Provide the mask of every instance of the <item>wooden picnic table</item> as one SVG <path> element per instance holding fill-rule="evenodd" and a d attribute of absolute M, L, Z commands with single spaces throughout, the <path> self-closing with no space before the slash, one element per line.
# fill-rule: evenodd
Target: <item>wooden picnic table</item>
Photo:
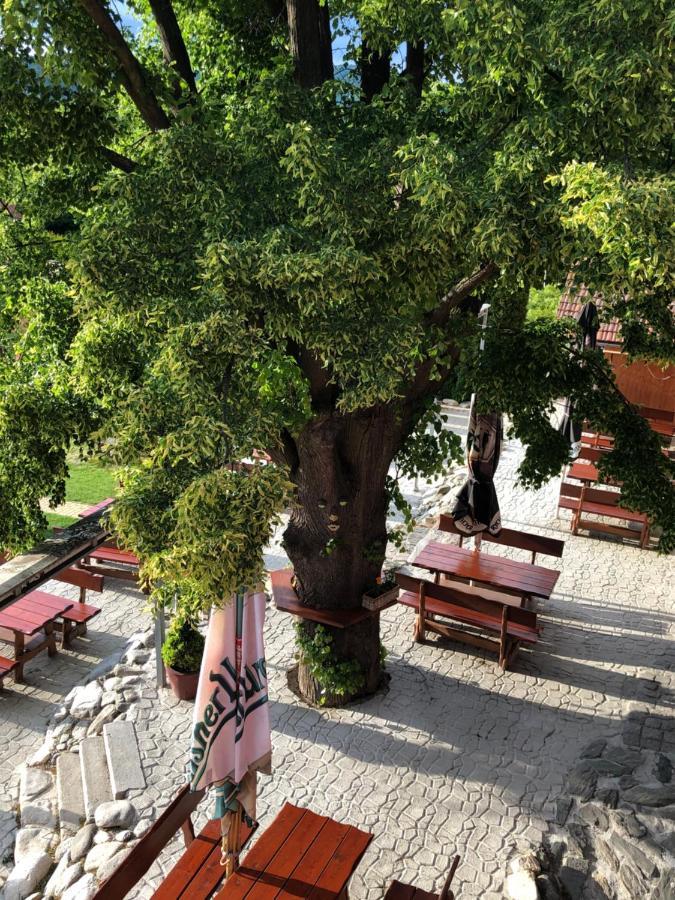
<path fill-rule="evenodd" d="M 48 594 L 36 589 L 0 611 L 0 637 L 14 644 L 14 656 L 16 664 L 12 674 L 16 683 L 23 681 L 23 666 L 27 661 L 46 649 L 50 657 L 56 654 L 55 624 L 57 619 L 73 606 L 73 601 Z"/>
<path fill-rule="evenodd" d="M 530 563 L 515 560 L 436 541 L 430 541 L 411 562 L 415 565 L 454 580 L 483 584 L 501 591 L 526 598 L 537 597 L 548 599 L 555 588 L 560 572 Z"/>
<path fill-rule="evenodd" d="M 316 900 L 329 900 L 346 897 L 346 886 L 374 835 L 308 810 L 286 803 L 246 856 L 238 869 L 215 895 L 215 900 L 233 900 L 246 897 L 309 898 Z"/>

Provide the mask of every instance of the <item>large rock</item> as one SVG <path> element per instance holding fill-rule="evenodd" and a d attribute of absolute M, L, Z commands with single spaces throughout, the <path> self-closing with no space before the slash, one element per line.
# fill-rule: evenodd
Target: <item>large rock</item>
<path fill-rule="evenodd" d="M 87 731 L 87 735 L 98 735 L 103 731 L 103 726 L 113 721 L 114 718 L 118 715 L 118 711 L 113 700 L 111 704 L 102 707 L 98 714 L 94 718 Z"/>
<path fill-rule="evenodd" d="M 52 830 L 36 826 L 28 826 L 18 830 L 15 837 L 14 861 L 18 863 L 27 855 L 39 852 L 45 853 L 48 852 L 57 839 L 56 832 Z"/>
<path fill-rule="evenodd" d="M 99 710 L 101 702 L 102 692 L 100 685 L 97 682 L 93 681 L 85 685 L 78 686 L 73 692 L 70 710 L 70 715 L 75 718 L 80 719 L 84 719 L 93 718 Z"/>
<path fill-rule="evenodd" d="M 108 878 L 117 870 L 129 853 L 131 849 L 130 847 L 125 847 L 100 866 L 97 873 L 97 878 L 100 883 L 104 882 Z"/>
<path fill-rule="evenodd" d="M 605 759 L 623 766 L 626 771 L 633 771 L 642 761 L 642 755 L 639 751 L 620 746 L 612 747 L 605 751 L 604 756 Z"/>
<path fill-rule="evenodd" d="M 670 784 L 659 787 L 650 787 L 641 785 L 637 785 L 630 788 L 623 793 L 622 799 L 627 802 L 645 806 L 656 807 L 661 807 L 675 803 L 675 785 Z"/>
<path fill-rule="evenodd" d="M 90 848 L 96 833 L 96 827 L 92 824 L 86 824 L 80 828 L 74 837 L 70 849 L 70 856 L 72 863 L 81 859 L 86 855 Z"/>
<path fill-rule="evenodd" d="M 84 870 L 88 873 L 94 873 L 105 863 L 119 852 L 124 846 L 115 840 L 100 844 L 96 844 L 89 850 L 84 863 Z"/>
<path fill-rule="evenodd" d="M 136 822 L 137 816 L 134 806 L 127 800 L 115 800 L 103 803 L 97 807 L 95 814 L 95 822 L 97 827 L 101 829 L 114 828 L 128 829 L 133 827 Z"/>
<path fill-rule="evenodd" d="M 43 794 L 53 788 L 54 782 L 52 775 L 50 773 L 39 768 L 24 767 L 21 773 L 19 797 L 19 802 L 21 806 Z"/>
<path fill-rule="evenodd" d="M 48 873 L 53 863 L 49 855 L 43 852 L 37 851 L 28 854 L 14 867 L 6 882 L 4 892 L 4 900 L 24 900 L 32 894 Z"/>
<path fill-rule="evenodd" d="M 510 872 L 505 881 L 506 896 L 512 900 L 538 900 L 537 877 L 541 871 L 541 867 L 534 853 L 528 852 L 512 861 L 509 865 Z"/>
<path fill-rule="evenodd" d="M 603 739 L 596 739 L 589 743 L 581 752 L 580 757 L 582 758 L 595 758 L 600 757 L 607 744 L 607 740 Z"/>
<path fill-rule="evenodd" d="M 97 890 L 97 883 L 95 877 L 91 874 L 86 874 L 65 891 L 60 900 L 92 900 Z"/>
<path fill-rule="evenodd" d="M 55 797 L 52 792 L 41 795 L 32 800 L 27 802 L 21 806 L 20 816 L 21 828 L 35 826 L 50 829 L 55 828 L 57 820 L 54 809 L 55 805 Z"/>
<path fill-rule="evenodd" d="M 44 891 L 44 895 L 45 900 L 51 900 L 51 898 L 59 897 L 83 875 L 83 866 L 82 862 L 71 864 L 66 853 L 61 859 L 48 881 Z"/>
<path fill-rule="evenodd" d="M 586 801 L 591 799 L 595 791 L 597 784 L 598 775 L 591 764 L 592 760 L 585 760 L 572 769 L 567 777 L 567 789 L 570 795 L 577 797 L 581 800 Z"/>
<path fill-rule="evenodd" d="M 611 832 L 609 839 L 609 843 L 616 854 L 618 858 L 630 861 L 645 877 L 650 878 L 658 875 L 658 868 L 652 859 L 640 848 L 636 842 L 627 840 L 616 832 Z"/>

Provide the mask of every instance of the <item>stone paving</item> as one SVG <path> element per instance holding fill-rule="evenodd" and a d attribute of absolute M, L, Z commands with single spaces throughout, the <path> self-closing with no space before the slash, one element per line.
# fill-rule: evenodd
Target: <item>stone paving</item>
<path fill-rule="evenodd" d="M 353 900 L 380 899 L 393 876 L 437 889 L 455 851 L 463 856 L 456 878 L 459 897 L 501 898 L 506 859 L 516 839 L 541 840 L 567 773 L 588 741 L 652 730 L 655 741 L 672 726 L 675 681 L 673 560 L 623 544 L 569 534 L 566 524 L 556 519 L 557 481 L 534 494 L 515 487 L 515 470 L 522 450 L 514 443 L 506 445 L 496 482 L 505 524 L 567 539 L 564 559 L 550 563 L 562 570 L 556 593 L 542 608 L 543 637 L 534 651 L 523 652 L 512 671 L 502 675 L 492 656 L 433 637 L 423 647 L 412 641 L 412 611 L 397 606 L 382 614 L 382 639 L 388 651 L 389 686 L 381 693 L 346 710 L 314 710 L 303 705 L 287 686 L 286 671 L 294 664 L 293 622 L 270 605 L 266 631 L 275 773 L 261 780 L 259 812 L 263 828 L 286 799 L 372 831 L 376 835 L 350 885 Z M 122 592 L 108 591 L 103 598 L 104 611 L 77 650 L 50 661 L 45 655 L 26 667 L 28 685 L 9 688 L 0 699 L 0 727 L 7 738 L 0 747 L 0 798 L 0 839 L 10 837 L 18 779 L 14 769 L 40 742 L 48 719 L 63 695 L 125 636 L 145 626 L 140 595 L 126 586 Z M 149 786 L 131 798 L 143 818 L 154 818 L 182 783 L 192 708 L 148 680 L 132 710 Z M 182 849 L 175 839 L 132 896 L 146 899 Z M 278 544 L 266 558 L 271 569 L 285 564 Z M 202 805 L 200 822 L 210 813 L 210 802 Z"/>

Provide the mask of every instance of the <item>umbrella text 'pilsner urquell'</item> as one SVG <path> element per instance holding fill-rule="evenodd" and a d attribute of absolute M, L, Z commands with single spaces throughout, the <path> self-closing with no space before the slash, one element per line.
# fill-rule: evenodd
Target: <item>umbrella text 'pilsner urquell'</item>
<path fill-rule="evenodd" d="M 215 817 L 222 819 L 223 851 L 222 862 L 230 874 L 237 867 L 240 847 L 239 832 L 242 818 L 252 825 L 256 817 L 256 776 L 259 771 L 269 773 L 271 762 L 271 740 L 268 705 L 268 687 L 263 638 L 265 595 L 260 587 L 254 592 L 236 594 L 228 605 L 211 613 L 202 663 L 194 713 L 189 765 L 191 791 L 212 787 L 216 800 Z"/>

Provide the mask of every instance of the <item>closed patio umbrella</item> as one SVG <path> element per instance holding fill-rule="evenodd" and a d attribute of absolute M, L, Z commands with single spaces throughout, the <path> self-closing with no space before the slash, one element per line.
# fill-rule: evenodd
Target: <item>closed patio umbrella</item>
<path fill-rule="evenodd" d="M 268 708 L 268 690 L 263 638 L 265 595 L 261 588 L 253 592 L 238 593 L 225 608 L 211 611 L 194 712 L 190 757 L 190 788 L 196 790 L 212 787 L 216 799 L 215 817 L 222 820 L 223 854 L 221 860 L 229 876 L 237 867 L 240 848 L 240 828 L 243 818 L 252 826 L 256 818 L 256 778 L 259 771 L 269 773 L 271 760 L 271 739 Z"/>
<path fill-rule="evenodd" d="M 497 536 L 501 530 L 501 516 L 493 479 L 499 462 L 502 439 L 502 416 L 498 413 L 477 414 L 474 402 L 470 416 L 467 443 L 467 461 L 469 476 L 457 496 L 452 516 L 458 529 L 468 535 L 478 534 L 486 530 Z"/>
<path fill-rule="evenodd" d="M 593 301 L 587 301 L 581 309 L 577 317 L 577 321 L 581 327 L 582 332 L 580 344 L 580 349 L 595 349 L 597 344 L 597 335 L 599 328 L 599 318 L 597 308 Z M 570 459 L 573 460 L 577 458 L 581 449 L 582 425 L 574 420 L 574 408 L 572 402 L 568 397 L 565 401 L 562 419 L 557 430 L 566 437 L 570 444 Z"/>
<path fill-rule="evenodd" d="M 498 465 L 501 448 L 503 430 L 501 414 L 496 412 L 481 414 L 476 413 L 476 393 L 471 396 L 467 443 L 467 464 L 470 475 L 457 496 L 451 515 L 458 529 L 469 536 L 487 530 L 496 536 L 501 530 L 501 517 L 493 479 Z M 484 350 L 484 337 L 490 306 L 484 303 L 478 315 L 483 332 L 480 343 L 480 351 Z"/>

